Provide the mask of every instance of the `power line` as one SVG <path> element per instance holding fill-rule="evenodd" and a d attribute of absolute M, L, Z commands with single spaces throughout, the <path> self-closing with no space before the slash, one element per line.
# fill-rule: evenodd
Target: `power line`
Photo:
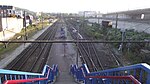
<path fill-rule="evenodd" d="M 142 41 L 144 40 L 138 41 L 131 40 L 129 41 L 108 41 L 94 40 L 64 40 L 66 41 L 62 40 L 37 40 L 33 41 L 29 40 L 10 40 L 12 41 L 9 40 L 7 41 L 0 41 L 0 43 L 150 43 L 150 41 Z"/>

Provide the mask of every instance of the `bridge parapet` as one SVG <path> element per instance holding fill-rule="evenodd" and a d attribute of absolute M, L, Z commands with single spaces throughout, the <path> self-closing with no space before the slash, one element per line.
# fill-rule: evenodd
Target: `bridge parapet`
<path fill-rule="evenodd" d="M 88 68 L 87 68 L 86 64 L 85 64 L 78 68 L 75 68 L 75 65 L 73 65 L 71 66 L 71 70 L 70 70 L 73 75 L 75 75 L 76 79 L 79 81 L 84 81 L 84 83 L 88 83 L 95 84 L 102 82 L 108 84 L 112 83 L 116 83 L 118 84 L 123 82 L 126 83 L 130 83 L 141 84 L 142 83 L 146 84 L 150 84 L 150 67 L 149 65 L 145 63 L 140 63 L 142 64 L 138 64 L 129 66 L 122 67 L 111 69 L 95 72 L 89 72 Z"/>
<path fill-rule="evenodd" d="M 18 71 L 8 70 L 0 69 L 0 84 L 16 84 L 20 83 L 29 84 L 31 83 L 44 84 L 50 83 L 55 81 L 55 78 L 58 74 L 58 67 L 57 65 L 53 65 L 53 66 L 52 68 L 47 65 L 45 65 L 45 66 L 42 73 L 41 74 L 39 73 L 34 73 L 26 72 Z"/>

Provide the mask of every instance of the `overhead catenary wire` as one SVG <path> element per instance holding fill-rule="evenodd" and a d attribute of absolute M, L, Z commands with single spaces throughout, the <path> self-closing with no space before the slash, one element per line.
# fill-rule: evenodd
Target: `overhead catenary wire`
<path fill-rule="evenodd" d="M 75 40 L 38 40 L 32 41 L 34 40 L 10 40 L 6 41 L 0 41 L 0 43 L 79 43 L 77 42 L 82 43 L 150 43 L 149 39 L 148 41 L 142 41 L 144 40 L 139 41 L 141 40 L 135 41 L 136 40 L 124 41 L 108 41 L 94 40 L 77 40 L 79 41 Z"/>

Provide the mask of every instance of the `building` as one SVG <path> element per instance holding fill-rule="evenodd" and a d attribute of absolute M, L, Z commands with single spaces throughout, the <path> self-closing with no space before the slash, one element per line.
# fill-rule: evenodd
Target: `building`
<path fill-rule="evenodd" d="M 89 17 L 97 17 L 97 12 L 95 11 L 81 11 L 77 14 L 80 16 Z"/>
<path fill-rule="evenodd" d="M 103 16 L 101 17 L 111 19 L 116 19 L 117 16 L 119 19 L 131 19 L 131 16 L 123 13 L 109 13 L 107 14 L 103 14 Z"/>
<path fill-rule="evenodd" d="M 101 18 L 103 15 L 104 14 L 100 13 L 100 10 L 97 14 L 98 15 L 96 16 Z"/>
<path fill-rule="evenodd" d="M 123 11 L 119 12 L 109 13 L 103 15 L 103 18 L 115 19 L 118 14 L 118 18 L 121 19 L 130 19 L 137 20 L 144 19 L 149 20 L 150 18 L 150 8 L 145 8 L 147 9 L 141 9 L 133 10 Z"/>
<path fill-rule="evenodd" d="M 26 12 L 25 16 L 26 14 L 26 24 L 28 27 L 29 23 L 33 22 L 30 20 L 33 20 L 33 15 L 30 13 L 35 13 L 33 12 L 28 10 L 15 7 L 14 6 L 0 5 L 0 40 L 7 40 L 15 35 L 15 34 L 20 32 L 24 26 L 23 22 L 24 24 L 25 22 L 24 15 L 24 11 L 26 11 L 25 14 Z M 30 18 L 27 18 L 28 17 Z"/>

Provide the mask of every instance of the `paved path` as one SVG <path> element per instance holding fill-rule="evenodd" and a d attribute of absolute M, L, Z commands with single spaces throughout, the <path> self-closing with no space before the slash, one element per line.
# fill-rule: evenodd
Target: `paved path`
<path fill-rule="evenodd" d="M 47 64 L 51 66 L 53 65 L 51 64 L 58 64 L 59 70 L 59 75 L 56 81 L 57 81 L 56 84 L 77 84 L 73 82 L 75 82 L 73 78 L 70 74 L 69 71 L 69 67 L 72 62 L 72 60 L 68 57 L 67 53 L 65 57 L 64 55 L 64 45 L 61 43 L 55 43 L 57 44 L 53 44 L 52 50 L 50 56 L 49 60 L 48 58 L 48 63 Z"/>

